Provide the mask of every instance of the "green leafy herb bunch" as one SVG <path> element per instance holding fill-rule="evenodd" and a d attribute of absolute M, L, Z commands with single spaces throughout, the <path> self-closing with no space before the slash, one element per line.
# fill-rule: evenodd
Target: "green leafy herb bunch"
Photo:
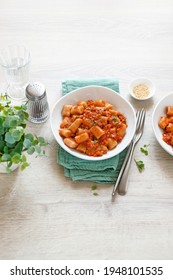
<path fill-rule="evenodd" d="M 6 95 L 1 95 L 0 98 L 0 164 L 5 165 L 8 173 L 12 172 L 11 171 L 12 164 L 19 164 L 23 171 L 29 164 L 27 161 L 26 154 L 30 155 L 35 154 L 41 156 L 45 154 L 43 147 L 48 144 L 43 137 L 38 137 L 30 133 L 25 133 L 28 116 L 26 103 L 19 106 L 12 106 L 11 103 Z"/>

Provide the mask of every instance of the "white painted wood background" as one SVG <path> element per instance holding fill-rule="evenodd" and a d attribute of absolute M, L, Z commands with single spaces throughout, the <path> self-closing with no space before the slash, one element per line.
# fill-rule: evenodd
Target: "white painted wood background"
<path fill-rule="evenodd" d="M 30 158 L 31 166 L 24 172 L 17 171 L 10 175 L 0 175 L 0 259 L 173 259 L 173 158 L 164 151 L 155 140 L 151 125 L 151 117 L 154 107 L 161 97 L 173 91 L 173 0 L 147 0 L 143 1 L 131 0 L 69 0 L 21 1 L 0 0 L 0 49 L 9 44 L 22 43 L 30 49 L 32 58 L 30 77 L 30 81 L 41 81 L 46 87 L 50 109 L 61 94 L 61 83 L 63 79 L 74 78 L 117 77 L 120 82 L 120 93 L 129 100 L 136 109 L 144 106 L 147 111 L 147 115 L 144 135 L 135 150 L 134 158 L 145 161 L 145 171 L 140 174 L 133 161 L 130 170 L 128 194 L 124 197 L 118 196 L 113 204 L 111 200 L 112 185 L 98 185 L 98 196 L 94 196 L 91 191 L 92 182 L 74 182 L 64 177 L 62 168 L 56 164 L 57 145 L 51 132 L 49 121 L 43 125 L 29 125 L 31 130 L 41 134 L 49 139 L 50 145 L 46 148 L 47 157 L 43 159 Z M 132 100 L 128 93 L 128 84 L 130 80 L 140 76 L 146 76 L 153 80 L 157 89 L 153 100 L 142 103 Z M 148 157 L 142 154 L 138 149 L 145 144 L 150 144 Z M 5 87 L 3 73 L 0 72 L 1 91 Z"/>

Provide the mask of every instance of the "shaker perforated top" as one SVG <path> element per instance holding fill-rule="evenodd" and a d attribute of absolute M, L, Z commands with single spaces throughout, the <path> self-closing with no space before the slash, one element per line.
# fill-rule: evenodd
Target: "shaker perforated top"
<path fill-rule="evenodd" d="M 36 82 L 32 84 L 28 84 L 28 86 L 26 88 L 26 97 L 30 100 L 34 101 L 39 100 L 45 97 L 46 93 L 46 90 L 44 85 L 39 82 L 39 83 Z"/>
<path fill-rule="evenodd" d="M 49 108 L 47 100 L 46 91 L 45 87 L 42 83 L 34 82 L 36 83 L 28 84 L 28 86 L 26 88 L 26 96 L 28 100 L 27 106 L 27 110 L 29 115 L 28 121 L 29 120 L 34 123 L 40 123 L 44 122 L 48 119 L 49 115 Z"/>

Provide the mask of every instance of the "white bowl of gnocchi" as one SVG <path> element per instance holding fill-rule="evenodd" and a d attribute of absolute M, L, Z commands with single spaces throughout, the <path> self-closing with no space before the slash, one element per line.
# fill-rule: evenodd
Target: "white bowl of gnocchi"
<path fill-rule="evenodd" d="M 62 97 L 57 101 L 52 110 L 50 119 L 51 123 L 51 128 L 54 136 L 59 145 L 70 154 L 76 157 L 87 160 L 102 160 L 107 159 L 119 154 L 122 151 L 129 145 L 135 133 L 136 121 L 135 111 L 129 102 L 118 93 L 108 88 L 100 86 L 86 86 L 73 91 Z"/>
<path fill-rule="evenodd" d="M 152 125 L 155 136 L 158 142 L 164 150 L 173 156 L 173 93 L 171 93 L 161 99 L 156 106 L 153 112 L 152 119 Z"/>

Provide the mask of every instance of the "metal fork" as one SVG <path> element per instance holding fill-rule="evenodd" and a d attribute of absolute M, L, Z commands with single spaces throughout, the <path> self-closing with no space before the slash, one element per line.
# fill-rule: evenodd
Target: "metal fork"
<path fill-rule="evenodd" d="M 140 139 L 143 133 L 144 125 L 145 121 L 145 117 L 146 113 L 144 109 L 143 108 L 140 112 L 137 126 L 136 131 L 136 132 L 132 141 L 132 147 L 130 151 L 129 157 L 127 162 L 122 176 L 120 182 L 118 186 L 118 193 L 121 195 L 125 195 L 127 191 L 127 183 L 129 172 L 131 162 L 134 150 L 135 147 L 137 143 Z"/>
<path fill-rule="evenodd" d="M 134 148 L 136 144 L 139 140 L 142 135 L 142 133 L 139 138 L 139 130 L 141 126 L 142 123 L 144 127 L 145 113 L 144 109 L 140 109 L 142 110 L 137 111 L 136 115 L 137 119 L 136 130 L 135 134 L 128 148 L 128 150 L 124 161 L 120 171 L 119 175 L 113 188 L 112 197 L 114 197 L 116 193 L 116 191 L 119 186 L 119 182 L 121 184 L 122 175 L 124 178 L 124 172 L 126 171 L 127 176 L 126 179 L 127 182 L 128 174 L 128 169 L 130 165 L 132 156 L 134 149 Z M 121 196 L 124 192 L 125 195 L 125 191 L 121 185 L 121 189 L 119 188 L 119 195 L 121 191 Z M 124 179 L 123 181 L 125 184 L 126 187 L 126 183 Z M 128 167 L 125 166 L 129 165 L 128 166 Z"/>

